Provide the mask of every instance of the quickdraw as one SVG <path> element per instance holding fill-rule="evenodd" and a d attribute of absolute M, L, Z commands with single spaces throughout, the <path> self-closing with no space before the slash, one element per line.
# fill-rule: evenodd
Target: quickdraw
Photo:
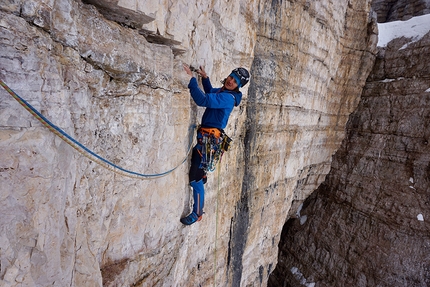
<path fill-rule="evenodd" d="M 229 149 L 230 144 L 232 140 L 224 131 L 216 128 L 209 128 L 199 127 L 198 132 L 198 142 L 202 147 L 199 152 L 201 156 L 201 161 L 200 168 L 208 172 L 213 172 L 215 169 L 217 164 L 222 157 L 223 153 Z"/>

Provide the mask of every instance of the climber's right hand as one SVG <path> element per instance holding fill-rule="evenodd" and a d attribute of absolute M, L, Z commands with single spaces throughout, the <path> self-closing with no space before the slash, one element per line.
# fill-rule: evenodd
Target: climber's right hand
<path fill-rule="evenodd" d="M 193 77 L 193 75 L 189 66 L 185 64 L 183 64 L 183 67 L 186 73 L 191 77 Z"/>

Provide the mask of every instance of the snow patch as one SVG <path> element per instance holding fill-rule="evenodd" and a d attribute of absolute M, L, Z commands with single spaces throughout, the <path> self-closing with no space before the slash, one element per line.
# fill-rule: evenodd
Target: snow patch
<path fill-rule="evenodd" d="M 305 224 L 307 220 L 307 216 L 305 215 L 301 217 L 300 218 L 300 225 L 301 225 Z"/>
<path fill-rule="evenodd" d="M 314 287 L 316 284 L 317 283 L 309 282 L 309 284 L 304 276 L 297 267 L 292 267 L 290 271 L 299 282 L 300 280 L 300 284 L 307 287 Z"/>
<path fill-rule="evenodd" d="M 296 215 L 299 219 L 300 215 L 300 211 L 302 210 L 303 204 L 304 203 L 300 204 L 300 207 L 299 205 L 297 212 L 296 210 Z"/>
<path fill-rule="evenodd" d="M 430 92 L 430 88 L 429 88 L 424 92 Z"/>
<path fill-rule="evenodd" d="M 302 209 L 303 205 L 303 202 L 298 208 L 298 210 L 296 212 L 296 217 L 299 218 L 300 218 L 300 225 L 301 225 L 305 224 L 307 220 L 307 216 L 306 215 L 302 216 L 301 215 L 300 213 Z"/>
<path fill-rule="evenodd" d="M 404 77 L 400 77 L 396 79 L 390 79 L 388 78 L 380 81 L 378 82 L 382 82 L 384 83 L 396 81 L 402 80 L 406 79 Z"/>
<path fill-rule="evenodd" d="M 411 183 L 414 183 L 414 180 L 411 176 L 409 180 Z"/>
<path fill-rule="evenodd" d="M 424 221 L 423 215 L 422 214 L 418 214 L 417 217 L 418 220 L 420 221 Z"/>
<path fill-rule="evenodd" d="M 377 47 L 385 47 L 391 40 L 402 37 L 409 38 L 411 41 L 400 49 L 406 48 L 410 44 L 414 42 L 418 41 L 426 34 L 430 31 L 430 14 L 414 17 L 406 21 L 396 21 L 385 23 L 378 23 L 378 29 L 379 31 Z"/>

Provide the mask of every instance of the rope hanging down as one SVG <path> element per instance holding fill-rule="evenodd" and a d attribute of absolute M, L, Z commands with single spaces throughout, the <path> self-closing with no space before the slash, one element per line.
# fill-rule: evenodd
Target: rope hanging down
<path fill-rule="evenodd" d="M 175 167 L 167 171 L 161 173 L 153 174 L 144 174 L 128 170 L 118 166 L 102 157 L 89 149 L 80 143 L 58 127 L 51 122 L 32 106 L 26 101 L 17 94 L 11 89 L 0 79 L 0 85 L 16 100 L 39 121 L 52 132 L 59 137 L 76 150 L 83 155 L 93 161 L 110 170 L 114 172 L 128 177 L 146 179 L 150 179 L 155 178 L 162 177 L 174 171 L 175 170 L 186 161 L 191 150 L 193 145 L 193 138 L 194 134 L 192 131 L 190 138 L 190 144 L 186 155 L 182 161 Z"/>

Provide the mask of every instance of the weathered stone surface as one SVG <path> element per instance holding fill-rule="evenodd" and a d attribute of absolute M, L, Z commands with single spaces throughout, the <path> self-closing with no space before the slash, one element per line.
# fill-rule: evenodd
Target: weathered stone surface
<path fill-rule="evenodd" d="M 430 13 L 430 0 L 380 0 L 374 0 L 372 3 L 373 10 L 377 12 L 377 19 L 378 23 L 389 22 L 399 20 L 407 20 L 415 16 L 424 15 Z"/>
<path fill-rule="evenodd" d="M 148 23 L 152 22 L 155 18 L 153 14 L 147 14 L 138 8 L 135 1 L 129 1 L 107 0 L 86 0 L 85 3 L 91 4 L 95 5 L 106 18 L 114 21 L 128 25 L 134 28 L 139 28 Z"/>
<path fill-rule="evenodd" d="M 96 7 L 73 0 L 31 1 L 12 0 L 0 3 L 0 77 L 10 86 L 59 127 L 102 156 L 124 168 L 148 174 L 165 171 L 179 164 L 185 156 L 189 143 L 189 127 L 198 122 L 203 110 L 194 105 L 188 94 L 182 64 L 204 65 L 215 85 L 237 66 L 250 68 L 252 77 L 241 106 L 234 110 L 226 130 L 234 140 L 232 148 L 225 155 L 219 172 L 211 175 L 207 185 L 205 215 L 203 221 L 189 227 L 182 226 L 178 219 L 189 211 L 190 199 L 186 163 L 168 176 L 152 180 L 135 179 L 116 174 L 87 159 L 50 132 L 4 91 L 0 91 L 0 174 L 2 183 L 0 189 L 0 279 L 4 286 L 211 286 L 264 286 L 276 263 L 280 232 L 291 206 L 293 211 L 322 182 L 330 167 L 331 158 L 344 136 L 344 126 L 349 115 L 355 108 L 365 80 L 373 64 L 376 43 L 375 26 L 368 1 L 236 1 L 232 2 L 148 1 L 123 2 L 102 7 L 128 15 L 126 8 L 142 15 L 152 15 L 156 19 L 138 29 L 106 19 Z M 166 41 L 152 44 L 142 36 L 143 31 Z"/>
<path fill-rule="evenodd" d="M 247 113 L 250 123 L 246 127 L 245 142 L 245 180 L 242 187 L 241 198 L 237 203 L 232 226 L 231 255 L 229 259 L 232 286 L 244 286 L 254 278 L 265 283 L 268 275 L 272 272 L 274 265 L 271 259 L 276 257 L 275 246 L 279 238 L 279 232 L 291 205 L 298 206 L 323 180 L 328 171 L 332 155 L 338 146 L 337 140 L 343 137 L 347 116 L 355 107 L 359 100 L 349 96 L 360 91 L 364 82 L 363 75 L 372 67 L 373 55 L 367 49 L 376 44 L 371 36 L 372 26 L 366 5 L 359 3 L 349 5 L 345 2 L 335 4 L 328 2 L 294 4 L 270 2 L 261 7 L 262 15 L 270 15 L 260 23 L 253 67 L 254 81 L 249 90 Z M 256 258 L 254 253 L 264 253 L 262 257 Z M 363 40 L 355 43 L 354 38 Z M 356 15 L 350 18 L 344 15 Z M 312 23 L 310 27 L 304 23 Z"/>
<path fill-rule="evenodd" d="M 358 108 L 351 116 L 347 125 L 347 136 L 333 159 L 331 170 L 325 182 L 305 202 L 296 219 L 290 219 L 283 228 L 278 264 L 270 279 L 270 286 L 430 286 L 430 243 L 429 230 L 430 154 L 429 140 L 430 134 L 430 63 L 430 32 L 420 40 L 401 49 L 407 40 L 403 38 L 391 41 L 385 49 L 380 49 L 375 66 L 367 82 Z"/>

